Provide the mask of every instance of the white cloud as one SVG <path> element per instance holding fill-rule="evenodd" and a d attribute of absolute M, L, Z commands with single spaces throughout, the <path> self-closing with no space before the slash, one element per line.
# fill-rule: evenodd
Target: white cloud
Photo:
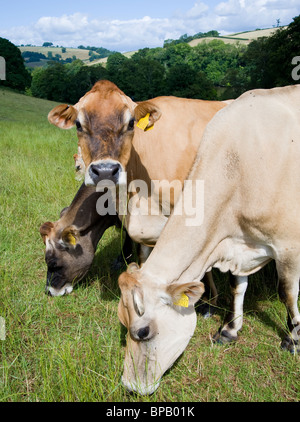
<path fill-rule="evenodd" d="M 207 5 L 201 2 L 198 2 L 194 4 L 194 5 L 191 9 L 187 11 L 186 16 L 189 18 L 199 18 L 203 16 L 205 12 L 207 12 L 209 8 Z"/>
<path fill-rule="evenodd" d="M 46 34 L 50 33 L 55 32 L 56 36 L 67 34 L 72 34 L 78 32 L 83 31 L 87 28 L 89 24 L 87 16 L 79 13 L 74 14 L 69 16 L 65 15 L 58 17 L 43 17 L 39 19 L 35 26 L 36 31 L 42 34 Z"/>
<path fill-rule="evenodd" d="M 255 29 L 258 28 L 271 27 L 276 24 L 276 20 L 279 18 L 282 24 L 289 24 L 294 17 L 300 14 L 299 0 L 290 0 L 288 3 L 280 0 L 228 0 L 217 5 L 214 10 L 215 14 L 223 18 L 222 23 L 223 30 L 227 32 L 231 32 L 250 29 L 251 28 Z"/>
<path fill-rule="evenodd" d="M 299 0 L 292 0 L 288 2 L 281 0 L 229 0 L 221 1 L 214 7 L 206 0 L 196 1 L 192 8 L 181 14 L 177 13 L 170 18 L 153 18 L 146 16 L 140 19 L 122 20 L 108 20 L 98 19 L 82 13 L 76 13 L 69 15 L 41 17 L 36 23 L 30 26 L 15 27 L 8 30 L 0 31 L 0 36 L 7 38 L 16 44 L 33 44 L 40 45 L 45 41 L 51 41 L 55 45 L 60 45 L 77 47 L 79 44 L 99 46 L 119 51 L 128 51 L 140 48 L 162 46 L 165 39 L 177 38 L 186 33 L 192 35 L 198 32 L 204 32 L 215 29 L 222 33 L 227 33 L 266 27 L 271 27 L 276 24 L 276 19 L 280 19 L 281 24 L 287 24 L 300 13 Z"/>

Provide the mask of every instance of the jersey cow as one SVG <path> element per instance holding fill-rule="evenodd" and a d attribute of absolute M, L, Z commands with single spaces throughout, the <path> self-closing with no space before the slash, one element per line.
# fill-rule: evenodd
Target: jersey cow
<path fill-rule="evenodd" d="M 279 281 L 279 297 L 287 308 L 289 335 L 283 339 L 282 347 L 294 352 L 299 351 L 300 317 L 297 304 L 299 289 L 300 265 L 300 221 L 299 217 L 300 189 L 300 85 L 282 88 L 249 91 L 216 115 L 207 126 L 200 145 L 196 160 L 189 177 L 190 182 L 183 190 L 183 199 L 190 199 L 198 194 L 197 181 L 202 181 L 204 187 L 203 218 L 194 227 L 187 223 L 188 215 L 176 215 L 177 204 L 149 258 L 141 269 L 131 267 L 119 277 L 121 296 L 119 307 L 119 318 L 129 331 L 127 338 L 123 383 L 127 388 L 143 394 L 152 393 L 158 386 L 162 375 L 185 349 L 194 331 L 196 323 L 194 304 L 201 296 L 203 289 L 201 280 L 204 274 L 213 267 L 240 277 L 232 286 L 237 308 L 242 315 L 243 297 L 247 283 L 247 276 L 256 272 L 271 260 L 275 260 Z M 215 338 L 235 339 L 237 331 L 241 326 L 241 318 L 236 326 L 236 314 L 223 326 Z"/>
<path fill-rule="evenodd" d="M 47 266 L 47 272 L 46 293 L 52 296 L 60 296 L 66 294 L 71 293 L 75 284 L 79 282 L 87 273 L 93 261 L 98 242 L 107 228 L 115 225 L 120 227 L 120 220 L 115 216 L 100 216 L 97 212 L 97 202 L 103 193 L 96 192 L 95 187 L 88 187 L 83 184 L 78 191 L 70 206 L 62 210 L 61 215 L 59 220 L 55 222 L 46 222 L 39 228 L 46 247 L 45 255 L 45 259 Z M 130 238 L 126 234 L 123 250 L 124 259 L 129 258 L 132 253 L 132 243 Z"/>
<path fill-rule="evenodd" d="M 124 176 L 126 172 L 126 191 L 131 197 L 130 206 L 135 212 L 124 212 L 123 208 L 118 207 L 118 215 L 132 240 L 144 246 L 140 258 L 140 264 L 144 263 L 159 236 L 182 189 L 183 183 L 189 172 L 194 161 L 204 128 L 216 113 L 227 105 L 227 102 L 194 100 L 172 97 L 160 97 L 136 104 L 115 85 L 108 81 L 99 81 L 75 106 L 61 105 L 54 108 L 49 114 L 48 118 L 51 123 L 63 129 L 77 127 L 78 142 L 85 170 L 85 184 L 95 186 L 102 181 L 111 182 L 120 187 L 125 181 Z M 216 298 L 216 291 L 210 274 L 206 276 L 212 289 L 212 297 Z M 144 182 L 143 189 L 139 186 L 135 186 L 135 181 Z M 153 208 L 158 212 L 152 212 Z"/>
<path fill-rule="evenodd" d="M 148 215 L 149 197 L 155 190 L 154 181 L 179 181 L 180 189 L 193 164 L 202 134 L 206 125 L 217 112 L 226 106 L 226 102 L 181 99 L 174 97 L 160 97 L 136 104 L 115 85 L 108 81 L 98 81 L 88 93 L 83 96 L 75 106 L 61 105 L 54 108 L 49 114 L 48 118 L 51 123 L 63 129 L 77 127 L 78 142 L 85 168 L 85 184 L 95 186 L 103 180 L 113 182 L 117 185 L 123 185 L 125 172 L 127 175 L 127 187 L 134 181 L 139 180 L 145 181 L 149 193 L 137 195 L 133 187 L 130 193 L 134 198 L 130 205 L 136 210 L 140 209 L 139 213 L 124 216 L 118 212 L 131 238 L 138 243 L 154 246 L 176 200 L 180 192 L 175 188 L 171 196 L 165 195 L 167 203 L 161 204 L 163 186 L 159 182 L 155 194 L 155 201 L 159 201 L 160 215 Z M 139 122 L 142 129 L 136 127 Z"/>

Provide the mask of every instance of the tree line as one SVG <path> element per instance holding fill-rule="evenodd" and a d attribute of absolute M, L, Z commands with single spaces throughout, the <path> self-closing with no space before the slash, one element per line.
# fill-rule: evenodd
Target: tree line
<path fill-rule="evenodd" d="M 247 90 L 257 88 L 268 88 L 293 84 L 299 82 L 292 79 L 292 72 L 293 68 L 292 59 L 296 56 L 300 56 L 300 15 L 292 20 L 294 21 L 286 28 L 280 28 L 272 36 L 260 38 L 251 42 L 248 46 L 240 44 L 227 44 L 220 40 L 216 40 L 201 43 L 194 47 L 187 44 L 185 35 L 180 38 L 181 42 L 177 40 L 167 40 L 162 48 L 145 48 L 138 51 L 129 58 L 119 53 L 110 53 L 105 67 L 101 65 L 87 66 L 78 60 L 65 64 L 53 61 L 48 63 L 47 67 L 34 69 L 30 76 L 26 75 L 23 86 L 16 89 L 26 90 L 30 95 L 60 102 L 76 103 L 81 96 L 90 89 L 97 80 L 108 79 L 117 84 L 125 93 L 136 101 L 140 101 L 162 95 L 173 95 L 181 97 L 208 99 L 220 99 L 235 98 Z M 12 79 L 9 74 L 6 82 L 10 83 Z M 2 52 L 0 38 L 0 55 L 5 56 Z"/>

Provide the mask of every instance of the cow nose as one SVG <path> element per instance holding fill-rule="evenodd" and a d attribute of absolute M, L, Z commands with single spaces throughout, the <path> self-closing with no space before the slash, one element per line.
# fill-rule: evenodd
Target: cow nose
<path fill-rule="evenodd" d="M 89 174 L 91 178 L 95 184 L 103 180 L 109 180 L 115 182 L 113 183 L 117 183 L 119 179 L 119 177 L 121 170 L 121 165 L 118 163 L 100 163 L 96 164 L 91 164 L 89 170 Z"/>
<path fill-rule="evenodd" d="M 149 334 L 150 330 L 150 328 L 151 327 L 147 326 L 145 327 L 144 327 L 138 330 L 137 334 L 140 339 L 142 340 L 146 338 Z"/>

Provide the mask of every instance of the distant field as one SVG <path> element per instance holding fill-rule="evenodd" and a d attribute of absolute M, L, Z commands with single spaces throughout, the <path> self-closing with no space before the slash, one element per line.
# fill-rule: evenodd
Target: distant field
<path fill-rule="evenodd" d="M 18 47 L 22 52 L 26 51 L 30 51 L 44 54 L 47 57 L 48 52 L 52 52 L 53 56 L 60 54 L 63 60 L 76 56 L 76 58 L 82 60 L 87 65 L 91 66 L 99 64 L 104 64 L 107 62 L 107 58 L 103 58 L 92 62 L 89 61 L 89 50 L 80 49 L 76 48 L 66 48 L 66 52 L 62 53 L 61 47 L 44 47 L 35 46 L 31 47 Z M 233 44 L 238 42 L 242 44 L 248 44 L 254 39 L 265 36 L 269 36 L 279 28 L 271 28 L 269 29 L 265 29 L 253 31 L 238 33 L 227 35 L 223 37 L 209 37 L 192 40 L 192 41 L 188 43 L 190 46 L 194 47 L 199 44 L 204 42 L 208 42 L 214 40 L 220 40 L 226 43 Z M 134 51 L 121 53 L 125 56 L 130 58 L 136 51 Z M 40 66 L 44 64 L 43 61 L 29 64 L 32 67 Z"/>
<path fill-rule="evenodd" d="M 226 37 L 207 37 L 193 40 L 188 43 L 191 47 L 194 47 L 202 43 L 207 43 L 216 40 L 224 42 L 226 44 L 237 44 L 238 42 L 242 44 L 249 44 L 250 41 L 248 40 L 242 39 L 230 38 L 230 36 Z"/>
<path fill-rule="evenodd" d="M 68 58 L 73 58 L 71 57 L 75 56 L 82 61 L 89 60 L 89 50 L 80 49 L 76 48 L 66 48 L 66 52 L 62 54 L 62 48 L 60 47 L 44 47 L 35 46 L 31 47 L 19 47 L 20 51 L 22 52 L 26 51 L 30 51 L 43 54 L 47 57 L 48 52 L 52 52 L 53 56 L 57 55 L 55 54 L 60 54 L 64 60 Z"/>
<path fill-rule="evenodd" d="M 211 319 L 205 320 L 198 314 L 196 331 L 184 353 L 165 375 L 158 390 L 151 397 L 128 394 L 120 383 L 123 369 L 125 331 L 118 322 L 117 311 L 120 292 L 117 283 L 119 273 L 111 270 L 111 264 L 121 250 L 120 236 L 115 228 L 108 229 L 99 243 L 94 263 L 86 279 L 71 295 L 57 298 L 45 296 L 46 268 L 44 260 L 44 246 L 39 233 L 39 225 L 46 221 L 56 221 L 61 209 L 70 203 L 80 185 L 74 178 L 73 154 L 77 151 L 76 130 L 62 131 L 48 123 L 47 114 L 56 104 L 51 102 L 21 95 L 6 89 L 0 89 L 0 166 L 1 170 L 0 199 L 0 317 L 5 319 L 6 339 L 0 341 L 0 402 L 152 402 L 300 402 L 299 357 L 280 350 L 280 342 L 286 331 L 286 311 L 279 301 L 276 289 L 276 272 L 272 264 L 251 278 L 245 300 L 244 326 L 237 344 L 222 346 L 213 345 L 211 339 L 221 324 L 230 302 L 227 276 L 215 270 L 214 274 L 219 294 L 218 310 Z"/>
<path fill-rule="evenodd" d="M 255 31 L 244 32 L 226 35 L 227 36 L 201 38 L 193 40 L 188 44 L 193 47 L 203 42 L 208 42 L 214 40 L 220 40 L 227 44 L 232 44 L 238 42 L 242 44 L 249 44 L 252 40 L 257 39 L 261 37 L 267 37 L 271 35 L 280 28 L 271 28 L 267 29 L 259 29 Z"/>
<path fill-rule="evenodd" d="M 281 28 L 271 28 L 267 29 L 259 29 L 254 31 L 244 32 L 228 35 L 232 38 L 246 38 L 249 40 L 258 39 L 256 38 L 262 37 L 266 37 L 270 36 L 276 32 L 276 31 Z M 287 27 L 282 27 L 285 28 Z"/>

